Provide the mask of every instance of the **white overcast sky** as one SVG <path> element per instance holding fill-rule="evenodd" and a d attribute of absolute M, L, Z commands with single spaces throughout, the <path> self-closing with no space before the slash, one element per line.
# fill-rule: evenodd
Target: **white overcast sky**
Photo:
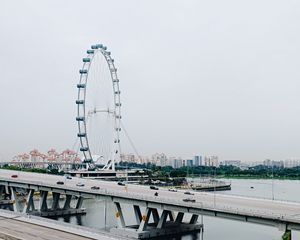
<path fill-rule="evenodd" d="M 76 111 L 75 101 L 80 67 L 87 48 L 93 43 L 104 43 L 111 51 L 118 69 L 121 90 L 123 121 L 140 154 L 147 155 L 157 152 L 163 152 L 170 156 L 187 156 L 197 154 L 216 154 L 222 159 L 240 159 L 246 161 L 256 161 L 271 158 L 277 160 L 300 156 L 300 1 L 296 0 L 226 0 L 196 1 L 188 0 L 151 0 L 69 1 L 56 0 L 46 1 L 30 1 L 0 0 L 0 41 L 1 91 L 0 95 L 1 111 L 0 159 L 4 161 L 19 153 L 27 152 L 34 148 L 44 151 L 53 147 L 59 150 L 72 147 L 77 131 L 75 119 Z M 125 152 L 134 152 L 126 143 L 122 146 Z"/>

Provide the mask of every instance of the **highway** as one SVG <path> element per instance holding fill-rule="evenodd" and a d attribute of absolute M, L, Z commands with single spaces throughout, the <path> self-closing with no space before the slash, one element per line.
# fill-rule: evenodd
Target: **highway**
<path fill-rule="evenodd" d="M 128 184 L 121 186 L 114 182 L 76 178 L 68 179 L 64 176 L 50 175 L 12 171 L 6 170 L 0 170 L 0 183 L 3 181 L 13 183 L 32 184 L 54 188 L 70 190 L 82 193 L 86 193 L 92 196 L 111 196 L 115 198 L 121 198 L 156 204 L 160 204 L 163 209 L 167 206 L 173 207 L 179 211 L 180 207 L 191 213 L 195 212 L 201 214 L 233 219 L 241 221 L 247 221 L 265 224 L 273 225 L 269 222 L 289 224 L 294 229 L 300 230 L 300 203 L 283 201 L 277 201 L 265 199 L 236 196 L 201 192 L 191 192 L 195 195 L 187 195 L 183 189 L 176 192 L 172 192 L 167 189 L 152 190 L 147 186 Z M 195 199 L 195 202 L 184 202 L 183 199 Z M 100 190 L 91 190 L 92 186 L 98 186 Z M 62 181 L 64 185 L 58 185 L 57 181 Z M 84 186 L 77 186 L 78 182 L 84 184 Z M 156 191 L 159 196 L 153 196 Z M 18 175 L 14 179 L 12 175 Z M 266 219 L 269 223 L 265 222 Z"/>

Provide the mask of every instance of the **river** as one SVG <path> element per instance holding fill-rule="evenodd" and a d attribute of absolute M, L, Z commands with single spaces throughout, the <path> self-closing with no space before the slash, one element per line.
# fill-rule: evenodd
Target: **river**
<path fill-rule="evenodd" d="M 248 223 L 203 216 L 204 230 L 203 240 L 280 240 L 283 232 L 274 227 L 265 226 L 249 223 Z M 300 181 L 294 180 L 254 180 L 234 179 L 230 180 L 226 179 L 227 182 L 231 180 L 232 187 L 232 191 L 217 192 L 219 193 L 258 197 L 279 200 L 300 201 Z M 68 218 L 60 218 L 59 220 L 90 227 L 102 229 L 108 229 L 116 224 L 114 213 L 115 213 L 114 207 L 111 203 L 89 199 L 84 201 L 84 206 L 87 210 L 87 214 L 83 216 L 77 217 L 73 216 Z M 199 234 L 192 235 L 187 235 L 175 239 L 189 240 L 192 239 L 201 239 Z M 133 216 L 128 218 L 130 209 L 125 209 L 125 220 L 131 223 L 135 223 Z M 293 239 L 300 239 L 300 232 L 292 231 Z M 216 205 L 218 200 L 217 195 L 216 196 Z"/>

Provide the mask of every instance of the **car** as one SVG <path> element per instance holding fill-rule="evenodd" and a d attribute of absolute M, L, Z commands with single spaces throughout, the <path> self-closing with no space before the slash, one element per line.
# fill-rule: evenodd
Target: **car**
<path fill-rule="evenodd" d="M 94 190 L 99 190 L 101 188 L 97 186 L 92 186 L 91 189 Z"/>
<path fill-rule="evenodd" d="M 173 188 L 169 188 L 168 191 L 173 192 L 177 192 L 177 189 Z"/>
<path fill-rule="evenodd" d="M 86 185 L 82 183 L 77 183 L 76 186 L 80 187 L 84 187 Z"/>
<path fill-rule="evenodd" d="M 159 188 L 155 186 L 150 186 L 150 189 L 155 190 L 159 190 Z"/>
<path fill-rule="evenodd" d="M 63 176 L 67 179 L 71 179 L 73 178 L 69 175 L 67 174 Z"/>
<path fill-rule="evenodd" d="M 123 182 L 118 182 L 117 184 L 121 186 L 125 186 L 125 183 Z"/>
<path fill-rule="evenodd" d="M 16 174 L 11 175 L 12 178 L 18 178 L 18 175 Z"/>
<path fill-rule="evenodd" d="M 188 191 L 187 191 L 185 192 L 184 193 L 184 194 L 189 195 L 193 195 L 195 194 Z"/>
<path fill-rule="evenodd" d="M 60 185 L 64 185 L 64 182 L 62 181 L 57 181 L 57 184 Z"/>
<path fill-rule="evenodd" d="M 187 198 L 183 199 L 184 202 L 191 202 L 195 203 L 197 201 L 195 199 Z"/>

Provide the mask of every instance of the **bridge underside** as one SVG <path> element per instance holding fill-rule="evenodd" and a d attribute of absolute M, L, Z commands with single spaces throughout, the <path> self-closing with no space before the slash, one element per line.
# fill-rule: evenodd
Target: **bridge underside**
<path fill-rule="evenodd" d="M 45 217 L 62 216 L 70 215 L 85 214 L 86 210 L 82 208 L 83 199 L 84 198 L 80 196 L 75 199 L 74 196 L 68 194 L 62 195 L 56 192 L 51 192 L 51 196 L 48 191 L 36 191 L 33 189 L 25 190 L 27 189 L 21 189 L 25 191 L 17 191 L 17 187 L 0 186 L 0 194 L 4 200 L 2 200 L 5 204 L 2 205 L 11 205 L 14 212 L 19 212 L 28 214 L 33 215 Z M 38 202 L 38 206 L 35 205 L 34 198 L 36 195 Z M 72 206 L 71 201 L 75 202 L 75 206 Z M 50 207 L 48 201 L 50 200 L 51 204 Z"/>
<path fill-rule="evenodd" d="M 133 208 L 136 221 L 136 224 L 132 225 L 126 224 L 121 205 L 119 202 L 114 202 L 116 209 L 116 216 L 118 220 L 118 228 L 112 228 L 111 232 L 121 236 L 137 238 L 142 239 L 146 239 L 154 237 L 172 235 L 181 235 L 186 233 L 197 232 L 203 231 L 203 225 L 197 223 L 198 219 L 198 215 L 193 214 L 187 223 L 183 221 L 184 217 L 184 212 L 179 212 L 175 215 L 174 211 L 167 210 L 163 210 L 160 214 L 157 208 L 152 208 L 146 207 L 144 213 L 142 213 L 139 205 L 133 205 Z"/>

